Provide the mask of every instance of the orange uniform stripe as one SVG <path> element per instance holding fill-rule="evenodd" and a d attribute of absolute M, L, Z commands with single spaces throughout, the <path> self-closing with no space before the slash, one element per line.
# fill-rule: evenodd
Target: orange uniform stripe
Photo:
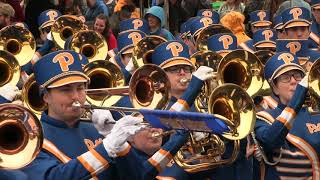
<path fill-rule="evenodd" d="M 90 172 L 92 176 L 95 176 L 96 175 L 95 172 L 94 168 L 81 156 L 78 156 L 77 158 L 80 162 L 85 168 L 88 172 Z"/>
<path fill-rule="evenodd" d="M 162 170 L 159 164 L 157 163 L 159 162 L 157 162 L 151 158 L 147 160 L 149 161 L 149 163 L 156 168 L 158 172 L 162 172 L 160 171 Z"/>
<path fill-rule="evenodd" d="M 108 167 L 109 165 L 108 161 L 104 158 L 97 152 L 93 149 L 88 150 L 93 154 L 93 156 L 99 160 L 103 165 L 104 168 Z"/>

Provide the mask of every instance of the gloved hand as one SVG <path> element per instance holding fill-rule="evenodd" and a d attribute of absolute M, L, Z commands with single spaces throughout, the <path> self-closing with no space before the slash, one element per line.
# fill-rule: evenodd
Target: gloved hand
<path fill-rule="evenodd" d="M 107 152 L 110 157 L 117 157 L 117 153 L 118 153 L 126 149 L 129 145 L 127 141 L 129 137 L 135 134 L 145 126 L 139 125 L 143 120 L 142 118 L 135 117 L 128 115 L 129 116 L 125 116 L 116 122 L 116 123 L 109 134 L 103 139 L 103 143 L 105 148 Z"/>
<path fill-rule="evenodd" d="M 53 41 L 51 30 L 47 35 L 47 40 Z"/>
<path fill-rule="evenodd" d="M 92 114 L 92 118 L 91 118 L 95 127 L 101 135 L 106 136 L 110 133 L 111 129 L 113 128 L 116 121 L 114 120 L 110 111 L 109 110 L 95 109 Z"/>
<path fill-rule="evenodd" d="M 21 93 L 20 92 L 17 86 L 9 85 L 11 84 L 7 84 L 1 87 L 0 88 L 0 96 L 1 96 L 8 100 L 8 101 L 12 101 L 16 98 L 14 97 L 20 96 Z"/>
<path fill-rule="evenodd" d="M 194 76 L 203 81 L 205 81 L 214 77 L 215 75 L 215 74 L 212 68 L 205 66 L 200 66 L 193 74 Z"/>
<path fill-rule="evenodd" d="M 207 137 L 207 133 L 201 132 L 192 132 L 192 134 L 193 138 L 197 141 L 199 141 Z"/>
<path fill-rule="evenodd" d="M 132 74 L 133 74 L 133 73 L 136 69 L 135 65 L 134 67 L 133 59 L 131 58 L 128 63 L 126 67 L 125 68 L 126 70 Z"/>

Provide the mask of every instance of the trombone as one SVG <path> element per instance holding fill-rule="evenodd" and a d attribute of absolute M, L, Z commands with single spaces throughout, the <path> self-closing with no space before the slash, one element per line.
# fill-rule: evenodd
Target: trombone
<path fill-rule="evenodd" d="M 38 118 L 29 110 L 25 107 L 13 104 L 1 104 L 0 107 L 0 157 L 0 169 L 18 169 L 23 167 L 27 165 L 34 160 L 37 155 L 40 151 L 42 146 L 43 140 L 43 133 L 41 124 Z"/>

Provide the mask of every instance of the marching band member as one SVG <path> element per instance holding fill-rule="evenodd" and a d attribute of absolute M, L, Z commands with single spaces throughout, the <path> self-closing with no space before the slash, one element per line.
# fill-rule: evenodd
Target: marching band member
<path fill-rule="evenodd" d="M 273 19 L 273 25 L 274 25 L 273 29 L 275 29 L 277 33 L 277 39 L 281 39 L 285 38 L 285 36 L 283 27 L 282 16 L 280 15 L 276 15 Z"/>
<path fill-rule="evenodd" d="M 253 35 L 253 45 L 255 52 L 261 50 L 269 50 L 274 52 L 276 49 L 276 39 L 277 39 L 275 30 L 268 28 L 264 28 L 266 29 L 261 29 L 256 31 Z"/>
<path fill-rule="evenodd" d="M 261 165 L 261 178 L 268 179 L 310 179 L 308 178 L 317 179 L 320 177 L 319 172 L 319 159 L 318 155 L 320 151 L 319 146 L 319 134 L 311 132 L 308 125 L 318 122 L 317 115 L 311 115 L 305 107 L 301 108 L 305 98 L 308 87 L 308 75 L 305 76 L 305 71 L 299 64 L 298 60 L 293 54 L 285 52 L 280 52 L 271 57 L 266 64 L 264 74 L 270 85 L 274 94 L 279 98 L 279 104 L 276 108 L 263 111 L 257 113 L 257 120 L 255 128 L 256 139 L 261 145 L 267 156 L 267 159 L 263 158 L 267 163 Z M 260 160 L 263 159 L 260 155 Z"/>
<path fill-rule="evenodd" d="M 147 20 L 139 18 L 131 18 L 129 19 L 120 21 L 119 27 L 120 33 L 133 30 L 138 30 L 143 32 L 147 35 L 151 34 L 150 33 L 150 30 L 149 25 Z"/>
<path fill-rule="evenodd" d="M 41 119 L 44 131 L 44 141 L 43 148 L 37 158 L 28 166 L 23 169 L 23 171 L 34 178 L 41 179 L 54 179 L 58 178 L 67 179 L 85 179 L 93 177 L 108 177 L 117 178 L 111 157 L 130 156 L 130 146 L 125 142 L 129 135 L 133 134 L 142 127 L 135 126 L 135 124 L 140 122 L 140 119 L 127 116 L 117 123 L 117 132 L 114 132 L 102 140 L 102 137 L 92 125 L 79 122 L 82 110 L 71 105 L 75 102 L 83 104 L 86 98 L 85 89 L 88 82 L 87 76 L 83 73 L 80 56 L 76 53 L 72 51 L 56 51 L 45 56 L 38 61 L 34 66 L 34 70 L 36 81 L 40 85 L 43 98 L 48 106 L 48 110 L 42 113 Z M 113 138 L 118 135 L 117 139 Z"/>
<path fill-rule="evenodd" d="M 237 49 L 237 39 L 235 35 L 228 33 L 219 34 L 216 34 L 208 38 L 208 49 L 215 52 L 223 57 L 229 53 L 230 52 Z"/>
<path fill-rule="evenodd" d="M 258 11 L 251 12 L 250 15 L 250 29 L 252 33 L 255 33 L 257 30 L 265 28 L 270 28 L 272 24 L 272 23 L 270 20 L 270 11 L 262 10 L 256 10 Z M 252 52 L 254 52 L 253 47 L 253 40 L 250 40 L 240 44 L 238 45 L 245 50 Z"/>
<path fill-rule="evenodd" d="M 310 38 L 308 38 L 312 40 L 311 44 L 312 43 L 311 47 L 318 48 L 319 48 L 320 40 L 320 36 L 319 38 L 320 33 L 320 29 L 319 25 L 320 21 L 320 1 L 318 0 L 311 0 L 311 4 L 310 2 L 313 20 L 311 25 L 311 29 Z"/>

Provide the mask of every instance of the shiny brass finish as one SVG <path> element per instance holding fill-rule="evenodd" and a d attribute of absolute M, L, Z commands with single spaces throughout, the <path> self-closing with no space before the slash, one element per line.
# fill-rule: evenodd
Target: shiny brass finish
<path fill-rule="evenodd" d="M 21 168 L 25 166 L 31 162 L 37 155 L 40 151 L 42 146 L 43 140 L 43 133 L 40 121 L 38 119 L 31 111 L 24 107 L 18 105 L 12 104 L 1 104 L 0 107 L 0 168 L 11 169 L 16 169 Z"/>
<path fill-rule="evenodd" d="M 34 74 L 30 75 L 26 82 L 24 84 L 22 90 L 22 100 L 25 107 L 29 109 L 39 118 L 41 117 L 41 113 L 48 108 L 47 107 L 47 106 L 40 95 L 39 86 L 36 82 L 35 79 Z"/>
<path fill-rule="evenodd" d="M 83 21 L 79 20 L 81 19 L 76 16 L 70 15 L 63 15 L 56 19 L 56 20 L 52 26 L 51 29 L 52 36 L 53 40 L 59 49 L 64 49 L 64 46 L 67 39 L 72 36 L 76 33 L 81 30 L 85 30 L 86 28 L 84 25 Z"/>
<path fill-rule="evenodd" d="M 200 32 L 197 37 L 194 37 L 194 39 L 196 43 L 196 47 L 199 51 L 204 50 L 208 50 L 207 43 L 208 45 L 207 39 L 211 36 L 216 35 L 214 34 L 231 33 L 232 35 L 232 31 L 221 25 L 217 24 L 213 24 L 209 26 L 200 31 Z"/>
<path fill-rule="evenodd" d="M 222 118 L 232 131 L 223 134 L 224 140 L 219 136 L 212 134 L 206 134 L 206 137 L 197 141 L 190 133 L 189 141 L 179 150 L 174 158 L 175 162 L 186 171 L 192 173 L 198 172 L 215 168 L 222 165 L 229 164 L 235 161 L 240 151 L 240 140 L 246 137 L 252 131 L 255 124 L 255 116 L 254 103 L 246 91 L 239 86 L 234 84 L 224 84 L 214 89 L 209 98 L 209 105 L 208 112 Z M 224 144 L 231 140 L 233 144 L 233 151 L 230 157 L 223 157 L 226 148 Z"/>
<path fill-rule="evenodd" d="M 271 56 L 272 57 L 275 53 L 273 51 L 267 50 L 258 50 L 260 51 L 256 51 L 254 54 L 258 57 L 260 61 L 263 65 L 264 66 Z M 264 80 L 263 85 L 259 93 L 259 95 L 263 96 L 267 96 L 271 95 L 272 91 L 267 80 Z"/>
<path fill-rule="evenodd" d="M 10 53 L 6 51 L 0 50 L 0 87 L 4 86 L 6 84 L 17 85 L 18 81 L 19 83 L 20 76 L 20 72 L 21 72 L 20 68 L 19 63 L 14 56 Z"/>
<path fill-rule="evenodd" d="M 28 63 L 32 58 L 36 50 L 36 43 L 34 38 L 31 32 L 27 29 L 20 26 L 15 26 L 11 25 L 13 26 L 7 26 L 0 30 L 0 50 L 8 51 L 9 52 L 14 55 L 14 56 L 17 60 L 18 61 L 20 66 L 22 66 Z"/>
<path fill-rule="evenodd" d="M 108 54 L 108 45 L 103 36 L 102 36 L 98 33 L 96 31 L 90 30 L 82 30 L 78 32 L 72 37 L 72 38 L 69 49 L 77 52 L 82 54 L 87 57 L 89 62 L 91 62 L 97 60 L 105 60 Z"/>
<path fill-rule="evenodd" d="M 226 55 L 221 61 L 218 68 L 218 84 L 231 83 L 236 84 L 246 90 L 248 94 L 252 97 L 259 95 L 260 88 L 261 90 L 264 80 L 263 70 L 263 66 L 257 56 L 247 51 L 243 50 L 234 50 Z"/>
<path fill-rule="evenodd" d="M 209 50 L 204 50 L 206 51 L 199 51 L 191 55 L 191 61 L 195 64 L 196 68 L 200 67 L 201 66 L 207 66 L 213 68 L 214 72 L 217 72 L 219 64 L 222 58 L 222 56 L 214 52 Z M 194 102 L 196 110 L 199 112 L 203 112 L 203 113 L 207 112 L 208 106 L 207 108 L 208 102 L 208 98 L 213 90 L 213 89 L 218 86 L 216 78 L 211 80 L 205 81 L 205 85 L 203 86 L 201 91 Z"/>
<path fill-rule="evenodd" d="M 313 113 L 319 113 L 320 111 L 319 112 L 320 106 L 319 108 L 320 102 L 320 83 L 319 79 L 320 75 L 320 61 L 319 59 L 315 61 L 311 67 L 309 73 L 309 77 L 308 81 L 309 85 L 310 101 L 312 101 L 307 105 L 311 107 L 310 111 Z"/>
<path fill-rule="evenodd" d="M 134 65 L 138 68 L 141 67 L 145 64 L 151 63 L 152 54 L 155 48 L 160 44 L 167 41 L 166 39 L 160 36 L 151 35 L 146 37 L 145 37 L 138 42 L 135 46 L 133 50 L 133 61 Z"/>
<path fill-rule="evenodd" d="M 136 70 L 132 76 L 130 81 L 129 86 L 126 86 L 118 88 L 108 88 L 88 89 L 87 92 L 88 95 L 101 95 L 105 97 L 117 95 L 129 95 L 132 104 L 135 108 L 158 109 L 162 109 L 166 107 L 169 101 L 170 97 L 170 83 L 166 74 L 161 68 L 155 65 L 151 64 L 147 64 Z M 102 103 L 106 107 L 111 105 L 109 104 Z"/>
<path fill-rule="evenodd" d="M 83 68 L 85 73 L 90 79 L 90 83 L 88 87 L 88 89 L 113 88 L 116 88 L 123 87 L 125 83 L 124 77 L 121 71 L 117 66 L 112 63 L 108 61 L 102 60 L 97 60 L 92 62 L 88 64 Z M 111 96 L 107 94 L 104 93 L 100 94 L 99 93 L 93 94 L 88 93 L 87 96 L 87 101 L 91 104 L 93 104 L 97 106 L 101 106 L 103 104 L 109 106 L 110 106 L 116 103 L 121 97 L 122 96 Z"/>

